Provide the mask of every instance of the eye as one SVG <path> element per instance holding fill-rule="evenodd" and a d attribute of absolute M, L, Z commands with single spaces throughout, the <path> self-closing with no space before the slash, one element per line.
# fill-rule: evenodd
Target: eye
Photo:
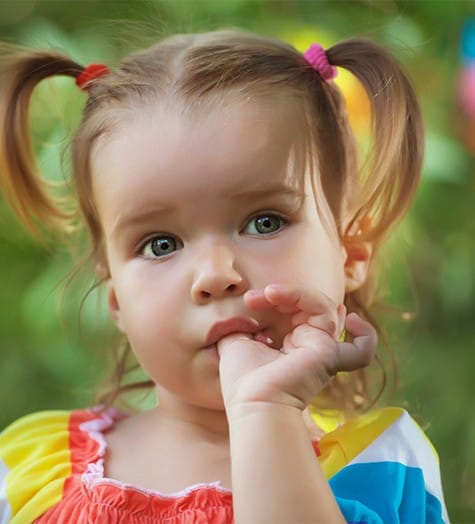
<path fill-rule="evenodd" d="M 174 237 L 167 235 L 158 236 L 151 239 L 145 243 L 141 250 L 141 254 L 147 257 L 154 258 L 162 257 L 171 254 L 182 246 Z"/>
<path fill-rule="evenodd" d="M 265 235 L 274 233 L 282 228 L 285 223 L 284 219 L 278 215 L 269 213 L 256 216 L 250 220 L 244 229 L 244 232 L 250 234 Z"/>

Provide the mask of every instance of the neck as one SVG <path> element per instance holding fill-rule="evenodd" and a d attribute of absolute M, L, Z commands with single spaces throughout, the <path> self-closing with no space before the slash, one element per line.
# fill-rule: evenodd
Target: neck
<path fill-rule="evenodd" d="M 201 436 L 207 440 L 229 440 L 229 429 L 226 414 L 224 409 L 212 409 L 187 403 L 166 391 L 157 388 L 158 406 L 155 411 L 160 418 L 169 425 L 174 423 L 187 426 L 187 431 L 193 431 L 197 437 Z"/>

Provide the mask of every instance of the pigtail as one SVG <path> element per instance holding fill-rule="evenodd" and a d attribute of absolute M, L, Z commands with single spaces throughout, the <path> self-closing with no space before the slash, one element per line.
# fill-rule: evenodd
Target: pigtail
<path fill-rule="evenodd" d="M 371 105 L 372 153 L 362 169 L 359 186 L 351 189 L 356 192 L 355 202 L 359 202 L 356 209 L 352 209 L 351 195 L 348 203 L 353 218 L 348 227 L 347 233 L 352 234 L 358 233 L 367 236 L 372 242 L 385 236 L 390 228 L 405 214 L 412 200 L 418 184 L 422 165 L 424 145 L 422 117 L 415 93 L 407 77 L 393 56 L 378 45 L 366 40 L 354 39 L 337 44 L 326 52 L 331 64 L 347 69 L 358 78 L 366 91 Z M 367 224 L 367 217 L 371 217 L 371 227 L 361 227 L 362 222 Z"/>
<path fill-rule="evenodd" d="M 371 109 L 371 133 L 372 137 L 368 157 L 358 170 L 355 157 L 349 156 L 350 176 L 344 189 L 342 233 L 347 243 L 369 241 L 373 247 L 373 262 L 382 241 L 406 213 L 412 201 L 419 182 L 423 158 L 424 142 L 422 117 L 415 93 L 407 77 L 393 56 L 377 44 L 365 40 L 353 39 L 338 44 L 327 50 L 328 61 L 333 65 L 347 69 L 361 82 L 369 98 Z M 392 348 L 371 307 L 375 302 L 374 273 L 370 271 L 364 284 L 356 290 L 346 294 L 345 303 L 349 311 L 355 311 L 370 322 L 377 330 L 388 358 L 376 357 L 381 373 L 381 381 L 378 388 L 371 381 L 366 369 L 353 373 L 349 376 L 337 377 L 328 394 L 334 404 L 342 405 L 346 412 L 350 413 L 355 409 L 369 409 L 379 400 L 391 375 L 393 392 L 397 385 L 397 369 Z M 386 371 L 386 360 L 391 367 L 391 374 Z M 347 149 L 351 154 L 354 150 L 352 145 Z"/>
<path fill-rule="evenodd" d="M 38 171 L 34 157 L 29 126 L 29 110 L 32 93 L 38 84 L 44 79 L 58 75 L 64 75 L 76 78 L 84 68 L 62 54 L 55 52 L 22 51 L 14 53 L 10 46 L 3 44 L 0 48 L 2 56 L 0 90 L 0 186 L 6 197 L 25 226 L 33 233 L 38 233 L 37 221 L 56 230 L 64 231 L 71 217 L 65 209 L 64 203 L 59 195 L 53 193 L 54 184 L 45 180 Z M 4 56 L 8 57 L 5 61 Z"/>

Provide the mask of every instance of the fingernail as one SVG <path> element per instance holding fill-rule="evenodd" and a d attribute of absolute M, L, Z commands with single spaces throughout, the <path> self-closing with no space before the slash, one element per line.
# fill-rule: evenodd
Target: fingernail
<path fill-rule="evenodd" d="M 279 291 L 284 291 L 287 289 L 284 285 L 278 284 L 268 284 L 270 285 L 266 286 L 266 290 Z"/>
<path fill-rule="evenodd" d="M 339 304 L 337 307 L 337 313 L 339 316 L 343 316 L 346 315 L 347 309 L 345 305 L 343 304 Z"/>
<path fill-rule="evenodd" d="M 254 339 L 259 342 L 263 343 L 267 345 L 271 345 L 273 344 L 273 340 L 269 337 L 265 335 L 262 333 L 257 333 L 254 335 Z"/>

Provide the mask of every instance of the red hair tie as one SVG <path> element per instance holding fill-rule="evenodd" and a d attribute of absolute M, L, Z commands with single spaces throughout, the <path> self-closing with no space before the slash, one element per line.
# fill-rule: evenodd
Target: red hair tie
<path fill-rule="evenodd" d="M 322 78 L 325 82 L 329 82 L 334 79 L 337 75 L 337 68 L 329 63 L 325 50 L 318 44 L 313 43 L 309 48 L 303 55 L 306 60 L 312 67 L 316 71 L 317 71 Z"/>
<path fill-rule="evenodd" d="M 91 87 L 90 83 L 99 78 L 109 73 L 110 71 L 109 67 L 103 64 L 91 64 L 86 67 L 76 79 L 75 81 L 77 86 L 82 90 L 87 91 Z"/>

